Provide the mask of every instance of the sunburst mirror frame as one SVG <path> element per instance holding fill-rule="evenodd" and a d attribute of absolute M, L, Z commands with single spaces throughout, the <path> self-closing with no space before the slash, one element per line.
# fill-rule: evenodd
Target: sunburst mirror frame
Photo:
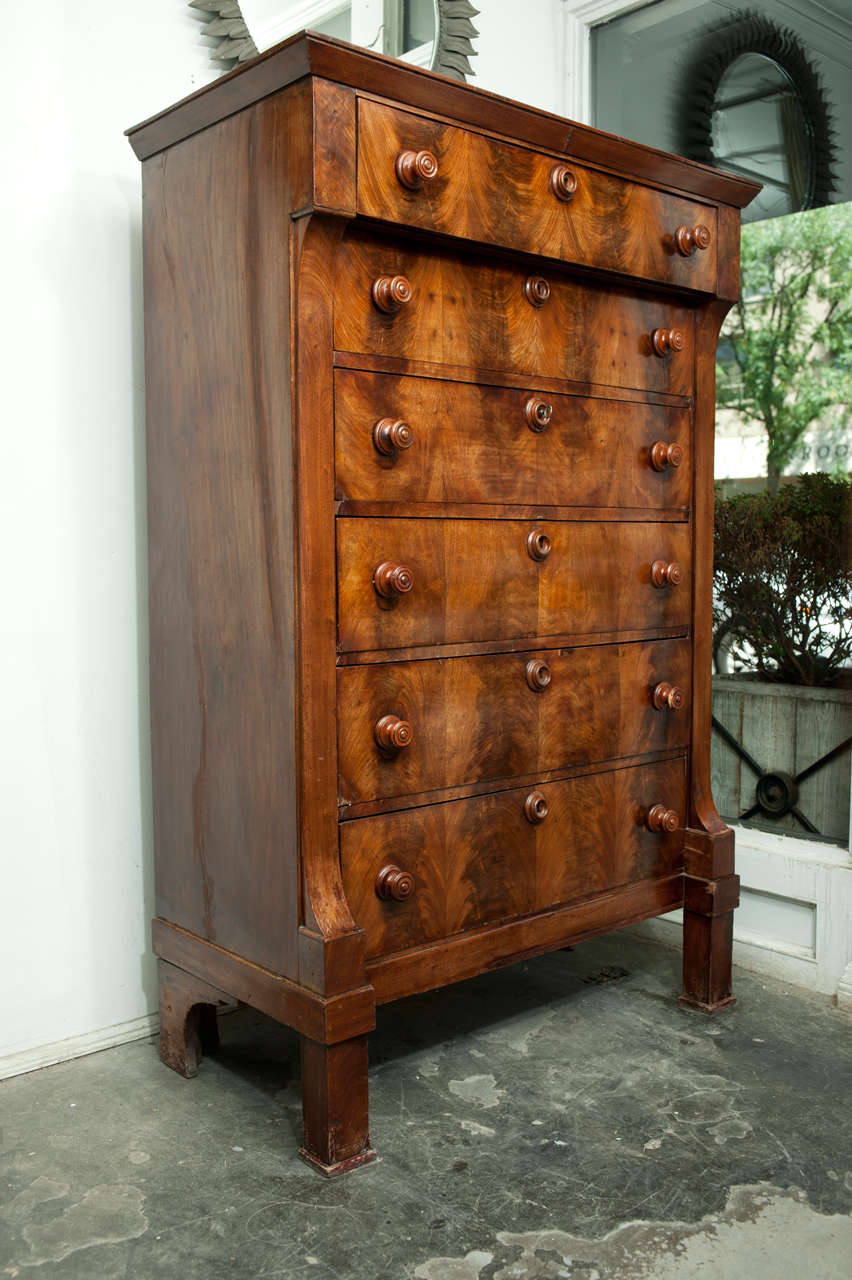
<path fill-rule="evenodd" d="M 807 134 L 809 169 L 801 209 L 810 209 L 828 204 L 836 187 L 837 149 L 831 107 L 819 75 L 810 60 L 803 44 L 795 33 L 752 10 L 745 10 L 736 17 L 708 30 L 685 69 L 682 81 L 684 87 L 681 114 L 681 153 L 689 158 L 713 165 L 725 163 L 714 155 L 712 129 L 713 115 L 723 77 L 736 61 L 745 54 L 759 54 L 776 64 L 792 85 Z"/>
<path fill-rule="evenodd" d="M 464 81 L 472 72 L 469 58 L 474 55 L 473 40 L 478 33 L 471 20 L 480 12 L 466 0 L 434 0 L 436 12 L 436 35 L 430 69 L 457 80 Z M 223 72 L 257 55 L 258 51 L 241 11 L 239 0 L 187 0 L 190 7 L 208 15 L 202 34 L 216 40 L 216 46 L 211 48 L 211 56 L 222 68 Z"/>

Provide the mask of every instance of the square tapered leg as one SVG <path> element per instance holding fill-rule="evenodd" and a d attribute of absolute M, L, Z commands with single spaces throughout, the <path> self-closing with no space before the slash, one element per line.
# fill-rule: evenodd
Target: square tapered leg
<path fill-rule="evenodd" d="M 368 1118 L 368 1058 L 367 1035 L 332 1045 L 323 1045 L 301 1036 L 303 1124 L 303 1145 L 298 1154 L 326 1176 L 335 1176 L 376 1159 L 376 1154 L 370 1144 Z"/>

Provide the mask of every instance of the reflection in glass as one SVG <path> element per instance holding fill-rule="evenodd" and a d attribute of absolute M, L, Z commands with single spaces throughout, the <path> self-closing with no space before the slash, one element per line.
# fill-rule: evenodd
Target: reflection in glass
<path fill-rule="evenodd" d="M 763 183 L 765 187 L 750 210 L 750 218 L 757 220 L 781 215 L 799 210 L 807 203 L 810 185 L 808 124 L 791 79 L 777 63 L 762 54 L 748 53 L 736 59 L 722 76 L 714 104 L 712 120 L 712 148 L 715 161 L 721 168 L 740 173 Z"/>
<path fill-rule="evenodd" d="M 435 37 L 435 7 L 434 0 L 402 0 L 402 36 L 400 53 L 407 53 L 423 45 L 431 43 Z"/>

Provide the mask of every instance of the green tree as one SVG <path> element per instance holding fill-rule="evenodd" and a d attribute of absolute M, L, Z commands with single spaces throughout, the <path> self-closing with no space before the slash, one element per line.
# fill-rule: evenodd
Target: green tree
<path fill-rule="evenodd" d="M 800 450 L 805 430 L 820 419 L 840 430 L 848 419 L 852 393 L 852 204 L 844 204 L 745 225 L 742 237 L 742 296 L 729 315 L 723 328 L 718 369 L 718 403 L 763 426 L 767 434 L 767 473 L 769 493 L 777 492 L 779 478 Z"/>

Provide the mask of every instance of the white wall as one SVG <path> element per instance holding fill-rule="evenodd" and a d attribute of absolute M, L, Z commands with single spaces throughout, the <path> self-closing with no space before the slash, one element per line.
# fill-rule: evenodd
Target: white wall
<path fill-rule="evenodd" d="M 148 930 L 153 905 L 147 690 L 144 437 L 141 311 L 140 172 L 122 130 L 203 84 L 213 73 L 200 22 L 181 0 L 149 0 L 141 7 L 104 0 L 41 0 L 39 6 L 5 6 L 4 40 L 16 53 L 2 71 L 10 122 L 0 141 L 6 190 L 0 209 L 3 245 L 3 496 L 0 511 L 4 566 L 0 612 L 0 668 L 3 678 L 0 738 L 0 1055 L 21 1055 L 0 1065 L 0 1072 L 30 1065 L 32 1047 L 92 1035 L 145 1016 L 156 1003 Z"/>
<path fill-rule="evenodd" d="M 552 112 L 561 111 L 562 91 L 560 80 L 562 23 L 559 0 L 481 0 L 473 0 L 481 13 L 473 20 L 480 33 L 475 45 L 477 56 L 471 60 L 474 73 L 471 84 Z"/>
<path fill-rule="evenodd" d="M 20 4 L 4 17 L 8 47 L 32 52 L 4 68 L 4 87 L 18 123 L 0 141 L 8 194 L 0 207 L 4 256 L 3 355 L 6 367 L 3 413 L 5 493 L 0 512 L 5 567 L 0 618 L 0 669 L 4 672 L 0 739 L 0 1000 L 0 1076 L 149 1031 L 157 996 L 148 932 L 153 903 L 148 724 L 140 174 L 123 130 L 215 77 L 201 21 L 182 0 L 148 0 L 139 10 L 107 0 L 43 0 L 36 12 Z M 523 31 L 505 39 L 514 5 L 500 0 L 482 8 L 476 84 L 552 107 L 555 100 L 555 55 L 549 33 L 553 0 L 528 0 Z"/>

